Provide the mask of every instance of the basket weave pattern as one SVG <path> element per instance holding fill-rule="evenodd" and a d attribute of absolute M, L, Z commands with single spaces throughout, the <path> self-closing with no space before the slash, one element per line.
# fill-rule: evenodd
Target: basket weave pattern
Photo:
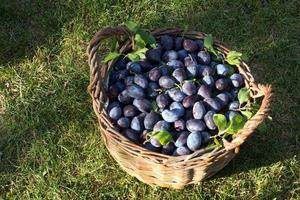
<path fill-rule="evenodd" d="M 109 118 L 107 113 L 103 107 L 108 98 L 106 94 L 108 93 L 105 82 L 108 74 L 108 71 L 114 63 L 105 64 L 101 63 L 101 54 L 98 50 L 103 40 L 111 37 L 115 37 L 123 44 L 118 48 L 119 52 L 125 54 L 130 51 L 132 46 L 130 38 L 133 34 L 122 25 L 117 27 L 108 27 L 95 34 L 87 49 L 88 57 L 88 63 L 90 67 L 90 82 L 88 89 L 93 101 L 93 108 L 98 118 L 102 137 L 108 150 L 113 157 L 126 172 L 147 184 L 180 189 L 186 185 L 199 182 L 212 176 L 228 164 L 234 157 L 239 152 L 239 148 L 265 118 L 270 108 L 270 102 L 272 94 L 270 85 L 264 85 L 256 84 L 248 66 L 243 62 L 238 68 L 239 72 L 244 76 L 246 87 L 250 89 L 250 94 L 252 98 L 258 98 L 263 96 L 262 103 L 257 113 L 251 119 L 247 121 L 243 129 L 238 132 L 231 142 L 223 140 L 224 147 L 215 149 L 201 149 L 189 155 L 174 157 L 153 152 L 133 143 L 117 131 Z M 182 36 L 193 39 L 204 39 L 206 34 L 199 32 L 183 32 L 182 30 L 174 28 L 168 28 L 164 29 L 158 29 L 150 32 L 156 39 L 165 34 L 177 36 Z M 226 54 L 230 51 L 224 44 L 219 41 L 214 41 L 214 47 Z"/>

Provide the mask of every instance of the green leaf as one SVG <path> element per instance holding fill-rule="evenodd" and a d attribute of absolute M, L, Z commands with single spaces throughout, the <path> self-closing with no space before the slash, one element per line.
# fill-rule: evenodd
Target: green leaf
<path fill-rule="evenodd" d="M 221 114 L 214 114 L 213 116 L 213 120 L 215 124 L 218 128 L 219 132 L 224 131 L 226 129 L 227 125 L 227 121 L 225 116 Z"/>
<path fill-rule="evenodd" d="M 152 101 L 152 111 L 157 112 L 159 111 L 159 108 L 156 102 L 157 101 Z"/>
<path fill-rule="evenodd" d="M 173 138 L 172 136 L 169 132 L 162 130 L 160 131 L 158 131 L 152 132 L 153 133 L 149 136 L 152 138 L 157 139 L 160 143 L 161 145 L 165 145 L 171 142 L 172 140 L 173 142 Z"/>
<path fill-rule="evenodd" d="M 127 57 L 132 61 L 139 61 L 140 59 L 140 57 L 137 53 L 136 55 L 134 51 L 133 53 L 131 53 L 127 54 Z"/>
<path fill-rule="evenodd" d="M 111 52 L 107 55 L 106 56 L 103 61 L 105 63 L 106 63 L 120 56 L 121 54 L 117 52 Z"/>
<path fill-rule="evenodd" d="M 233 65 L 239 65 L 241 62 L 242 53 L 235 51 L 229 51 L 227 55 L 225 60 L 230 64 Z"/>
<path fill-rule="evenodd" d="M 249 93 L 250 95 L 250 91 L 249 89 L 244 87 L 245 88 L 241 88 L 238 94 L 238 99 L 241 106 L 242 104 L 247 102 L 248 101 L 250 96 Z"/>
<path fill-rule="evenodd" d="M 235 70 L 233 66 L 228 64 L 225 64 L 225 65 L 229 70 L 229 76 L 231 76 L 234 72 L 235 74 Z"/>
<path fill-rule="evenodd" d="M 207 35 L 204 39 L 204 47 L 210 52 L 217 56 L 217 60 L 218 58 L 218 54 L 213 47 L 213 38 L 211 34 Z"/>
<path fill-rule="evenodd" d="M 145 48 L 146 44 L 141 35 L 137 33 L 136 35 L 135 33 L 135 39 L 134 37 L 135 43 L 135 47 L 136 49 Z"/>
<path fill-rule="evenodd" d="M 222 146 L 218 139 L 215 137 L 213 137 L 213 142 L 214 140 L 215 145 L 220 146 Z"/>
<path fill-rule="evenodd" d="M 232 134 L 234 134 L 238 132 L 239 129 L 240 131 L 241 127 L 242 129 L 246 121 L 244 117 L 240 115 L 237 115 L 235 116 L 229 121 L 229 125 L 227 131 L 225 132 Z"/>
<path fill-rule="evenodd" d="M 141 30 L 138 30 L 137 34 L 139 34 L 145 43 L 151 45 L 151 44 L 155 44 L 156 42 L 155 38 L 144 30 L 140 29 Z"/>
<path fill-rule="evenodd" d="M 248 118 L 246 119 L 250 119 L 252 117 L 253 113 L 249 111 L 241 111 L 242 114 L 246 117 Z"/>
<path fill-rule="evenodd" d="M 209 49 L 213 47 L 213 38 L 211 34 L 207 35 L 204 39 L 204 47 L 208 49 Z"/>
<path fill-rule="evenodd" d="M 129 21 L 125 23 L 126 27 L 131 31 L 135 33 L 139 30 L 139 28 L 138 24 L 132 21 Z"/>

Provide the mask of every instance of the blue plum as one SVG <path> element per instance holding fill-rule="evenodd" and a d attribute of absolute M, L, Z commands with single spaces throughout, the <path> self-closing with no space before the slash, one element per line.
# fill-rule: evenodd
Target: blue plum
<path fill-rule="evenodd" d="M 160 43 L 163 49 L 166 50 L 171 50 L 173 48 L 174 44 L 174 38 L 168 35 L 163 35 L 162 37 L 161 35 L 160 42 Z"/>
<path fill-rule="evenodd" d="M 159 78 L 159 85 L 163 88 L 168 88 L 166 89 L 171 88 L 175 85 L 175 81 L 174 78 L 167 76 L 163 76 Z"/>
<path fill-rule="evenodd" d="M 130 117 L 128 118 L 136 116 L 138 113 L 138 111 L 136 107 L 132 105 L 126 105 L 123 109 L 123 113 L 125 117 Z"/>
<path fill-rule="evenodd" d="M 168 50 L 170 51 L 166 51 L 163 55 L 163 61 L 168 62 L 172 60 L 177 60 L 178 56 L 177 52 L 173 50 Z"/>
<path fill-rule="evenodd" d="M 129 118 L 125 117 L 122 117 L 118 119 L 117 123 L 120 127 L 124 129 L 129 128 L 130 124 L 130 122 Z"/>
<path fill-rule="evenodd" d="M 217 74 L 220 75 L 225 76 L 229 75 L 229 71 L 230 72 L 228 68 L 228 67 L 223 64 L 217 64 L 216 66 Z"/>
<path fill-rule="evenodd" d="M 157 82 L 161 76 L 162 74 L 161 75 L 161 70 L 157 67 L 154 68 L 149 71 L 149 72 L 148 76 L 151 81 L 153 81 Z"/>
<path fill-rule="evenodd" d="M 125 134 L 126 137 L 130 140 L 136 143 L 139 143 L 140 138 L 139 134 L 135 131 L 131 129 L 126 129 L 124 134 Z"/>
<path fill-rule="evenodd" d="M 136 116 L 132 119 L 131 124 L 131 129 L 137 132 L 138 133 L 142 132 L 144 129 L 143 123 L 141 119 L 137 116 Z"/>
<path fill-rule="evenodd" d="M 199 149 L 200 149 L 202 142 L 202 137 L 201 132 L 197 131 L 195 132 L 190 133 L 187 139 L 187 146 L 190 150 L 195 151 Z"/>
<path fill-rule="evenodd" d="M 180 116 L 180 117 L 184 115 L 185 110 L 182 104 L 178 102 L 173 102 L 169 107 L 171 111 L 173 110 L 177 110 L 177 111 Z"/>
<path fill-rule="evenodd" d="M 182 103 L 184 108 L 188 108 L 193 107 L 193 105 L 201 98 L 197 95 L 190 95 L 192 96 L 187 96 L 183 99 Z"/>
<path fill-rule="evenodd" d="M 203 101 L 205 105 L 208 110 L 220 111 L 222 108 L 222 107 L 218 100 L 214 98 L 205 98 Z"/>
<path fill-rule="evenodd" d="M 193 107 L 193 117 L 196 119 L 202 119 L 204 116 L 206 112 L 205 106 L 204 105 L 202 101 L 199 101 L 195 103 Z"/>
<path fill-rule="evenodd" d="M 147 78 L 144 77 L 144 75 L 136 74 L 134 77 L 134 83 L 144 89 L 148 87 L 148 82 Z"/>
<path fill-rule="evenodd" d="M 186 127 L 188 131 L 192 132 L 199 131 L 203 131 L 206 127 L 205 123 L 202 120 L 198 119 L 191 119 L 186 122 Z"/>
<path fill-rule="evenodd" d="M 149 112 L 151 110 L 152 106 L 151 102 L 147 99 L 134 99 L 133 102 L 133 104 L 139 111 L 144 112 Z"/>
<path fill-rule="evenodd" d="M 175 149 L 175 147 L 173 143 L 169 143 L 169 144 L 163 146 L 161 152 L 163 154 L 168 155 L 172 155 Z"/>
<path fill-rule="evenodd" d="M 128 88 L 126 89 L 128 93 L 129 96 L 133 98 L 139 99 L 144 97 L 145 95 L 143 88 L 137 85 L 133 84 L 126 87 Z"/>
<path fill-rule="evenodd" d="M 111 108 L 109 112 L 109 117 L 114 120 L 118 120 L 121 116 L 122 115 L 122 111 L 121 107 L 117 106 L 116 106 L 112 108 Z"/>
<path fill-rule="evenodd" d="M 126 90 L 123 91 L 118 95 L 118 99 L 121 103 L 128 104 L 132 102 L 133 100 L 133 98 L 128 95 L 128 91 Z"/>
<path fill-rule="evenodd" d="M 239 101 L 234 101 L 230 103 L 229 106 L 229 110 L 233 110 L 234 111 L 238 109 L 239 109 L 240 103 L 239 105 Z"/>
<path fill-rule="evenodd" d="M 242 75 L 238 73 L 235 73 L 230 76 L 230 77 L 232 85 L 237 88 L 240 87 L 242 87 L 244 83 L 244 79 Z"/>
<path fill-rule="evenodd" d="M 188 52 L 186 50 L 182 49 L 182 50 L 177 51 L 178 58 L 180 61 L 184 61 L 184 59 L 188 56 Z"/>
<path fill-rule="evenodd" d="M 153 129 L 154 125 L 159 121 L 161 120 L 161 116 L 157 113 L 153 112 L 151 112 L 147 114 L 144 119 L 144 127 L 147 129 Z"/>
<path fill-rule="evenodd" d="M 160 148 L 158 148 L 154 146 L 149 142 L 148 142 L 144 144 L 143 147 L 151 151 L 159 153 L 157 152 L 160 152 Z"/>
<path fill-rule="evenodd" d="M 174 70 L 179 68 L 183 68 L 184 66 L 184 64 L 179 60 L 169 60 L 171 61 L 167 62 L 167 66 L 169 66 Z"/>
<path fill-rule="evenodd" d="M 175 142 L 175 146 L 177 147 L 181 147 L 186 145 L 187 140 L 189 133 L 190 132 L 184 131 L 183 131 L 179 133 L 178 137 Z"/>
<path fill-rule="evenodd" d="M 174 122 L 174 127 L 176 131 L 181 131 L 185 130 L 185 121 L 182 119 L 180 119 Z"/>
<path fill-rule="evenodd" d="M 203 144 L 207 144 L 210 140 L 211 134 L 209 132 L 205 131 L 203 132 L 201 132 L 202 142 Z"/>
<path fill-rule="evenodd" d="M 205 51 L 201 51 L 197 54 L 198 58 L 198 62 L 201 64 L 208 65 L 211 61 L 211 57 L 209 53 Z"/>
<path fill-rule="evenodd" d="M 190 81 L 186 81 L 188 82 L 184 82 L 182 86 L 182 90 L 185 94 L 189 96 L 192 95 L 196 94 L 197 92 L 197 88 L 194 82 Z"/>
<path fill-rule="evenodd" d="M 154 138 L 152 138 L 151 137 L 150 142 L 153 146 L 158 148 L 162 146 L 158 140 Z"/>
<path fill-rule="evenodd" d="M 228 80 L 224 78 L 222 78 L 218 79 L 215 83 L 215 86 L 217 90 L 222 91 L 227 89 L 228 85 Z"/>
<path fill-rule="evenodd" d="M 183 43 L 183 47 L 186 51 L 190 52 L 194 52 L 198 50 L 198 46 L 196 42 L 192 40 L 188 39 L 184 39 Z"/>
<path fill-rule="evenodd" d="M 127 70 L 131 72 L 132 73 L 141 73 L 142 71 L 142 69 L 139 63 L 137 62 L 128 62 L 126 66 Z"/>
<path fill-rule="evenodd" d="M 161 60 L 161 50 L 156 48 L 155 49 L 151 49 L 147 50 L 147 51 L 145 55 L 148 61 L 150 61 L 152 63 L 159 63 Z"/>
<path fill-rule="evenodd" d="M 164 110 L 161 114 L 162 118 L 166 121 L 170 123 L 174 122 L 180 118 L 182 113 L 178 109 L 170 110 L 166 110 L 168 109 Z"/>
<path fill-rule="evenodd" d="M 183 47 L 183 39 L 184 41 L 183 37 L 176 37 L 175 39 L 175 43 L 174 47 L 175 45 L 174 49 L 177 51 L 182 49 Z"/>
<path fill-rule="evenodd" d="M 226 94 L 228 93 L 221 93 L 217 95 L 216 98 L 219 102 L 223 108 L 229 103 L 230 97 Z"/>
<path fill-rule="evenodd" d="M 159 94 L 156 98 L 156 102 L 159 108 L 163 109 L 167 107 L 167 105 L 168 107 L 170 103 L 170 99 L 168 95 L 164 94 Z"/>
<path fill-rule="evenodd" d="M 179 69 L 175 69 L 172 74 L 173 77 L 179 82 L 181 82 L 187 78 L 187 76 L 185 70 L 182 68 L 177 68 Z"/>
<path fill-rule="evenodd" d="M 213 77 L 209 76 L 205 76 L 202 78 L 202 82 L 205 86 L 206 85 L 210 87 L 214 87 L 215 83 Z"/>
<path fill-rule="evenodd" d="M 154 125 L 153 129 L 154 131 L 158 131 L 162 130 L 169 131 L 170 129 L 170 123 L 166 122 L 168 121 L 161 120 L 159 121 Z"/>
<path fill-rule="evenodd" d="M 173 155 L 178 156 L 187 155 L 191 153 L 191 152 L 187 147 L 183 146 L 182 147 L 178 147 L 175 151 Z"/>
<path fill-rule="evenodd" d="M 211 110 L 207 112 L 204 117 L 204 121 L 208 129 L 213 130 L 217 129 L 216 128 L 216 126 L 213 120 L 213 115 L 217 113 L 216 112 L 212 110 Z"/>
<path fill-rule="evenodd" d="M 181 102 L 186 96 L 183 92 L 176 88 L 173 88 L 169 90 L 168 89 L 167 93 L 172 100 L 177 102 Z"/>
<path fill-rule="evenodd" d="M 197 94 L 203 98 L 208 98 L 212 96 L 211 88 L 209 86 L 205 85 L 201 85 L 198 90 Z"/>

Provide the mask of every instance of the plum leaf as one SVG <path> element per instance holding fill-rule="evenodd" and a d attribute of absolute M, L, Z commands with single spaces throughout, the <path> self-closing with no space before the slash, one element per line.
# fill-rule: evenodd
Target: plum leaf
<path fill-rule="evenodd" d="M 241 128 L 243 128 L 244 125 L 246 121 L 244 117 L 240 115 L 238 115 L 234 116 L 229 122 L 229 125 L 226 132 L 230 134 L 234 134 L 238 132 Z"/>
<path fill-rule="evenodd" d="M 218 55 L 213 46 L 213 38 L 211 34 L 207 35 L 204 39 L 204 46 L 208 51 L 212 53 L 218 57 Z"/>
<path fill-rule="evenodd" d="M 156 131 L 150 132 L 149 136 L 151 137 L 149 138 L 153 138 L 157 140 L 158 140 L 161 145 L 166 145 L 170 143 L 172 140 L 173 142 L 173 139 L 172 134 L 167 131 L 163 130 L 159 130 L 161 131 Z"/>
<path fill-rule="evenodd" d="M 226 129 L 227 125 L 227 121 L 225 116 L 221 114 L 214 114 L 213 116 L 213 120 L 215 124 L 218 128 L 219 132 L 224 131 Z"/>
<path fill-rule="evenodd" d="M 125 23 L 126 27 L 131 31 L 135 33 L 137 32 L 139 28 L 137 23 L 136 23 L 132 21 L 129 21 Z"/>
<path fill-rule="evenodd" d="M 109 52 L 106 56 L 103 61 L 103 63 L 106 63 L 112 60 L 113 60 L 121 55 L 120 53 L 116 52 Z"/>
<path fill-rule="evenodd" d="M 252 117 L 253 113 L 250 111 L 241 111 L 242 114 L 246 117 L 248 118 L 246 119 L 250 119 Z"/>
<path fill-rule="evenodd" d="M 225 60 L 231 65 L 239 65 L 241 62 L 242 56 L 243 54 L 239 52 L 235 51 L 229 51 L 227 55 Z"/>
<path fill-rule="evenodd" d="M 241 106 L 242 104 L 247 102 L 249 99 L 250 95 L 250 91 L 249 89 L 244 87 L 245 88 L 241 88 L 238 94 L 238 99 Z"/>

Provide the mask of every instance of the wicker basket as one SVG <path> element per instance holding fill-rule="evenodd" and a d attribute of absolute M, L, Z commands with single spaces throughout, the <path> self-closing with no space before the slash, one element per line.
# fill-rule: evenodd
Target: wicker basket
<path fill-rule="evenodd" d="M 258 98 L 264 96 L 260 107 L 258 111 L 251 119 L 247 121 L 243 129 L 239 131 L 231 142 L 224 140 L 224 147 L 217 149 L 201 149 L 189 155 L 175 157 L 161 154 L 150 151 L 130 141 L 115 129 L 104 108 L 104 105 L 107 100 L 107 94 L 106 79 L 108 71 L 115 62 L 110 62 L 108 65 L 101 62 L 100 58 L 103 54 L 98 52 L 99 45 L 105 39 L 112 37 L 116 37 L 122 43 L 118 50 L 122 53 L 126 53 L 130 51 L 132 46 L 131 39 L 132 33 L 125 27 L 120 26 L 116 27 L 108 27 L 95 34 L 87 49 L 88 57 L 88 63 L 90 67 L 90 82 L 88 89 L 93 101 L 93 108 L 98 118 L 101 130 L 101 134 L 108 150 L 113 157 L 126 172 L 147 184 L 180 189 L 186 185 L 196 183 L 212 176 L 228 164 L 234 157 L 239 152 L 239 148 L 265 118 L 270 107 L 271 94 L 271 86 L 256 84 L 248 66 L 243 62 L 238 68 L 239 72 L 244 76 L 246 87 L 250 88 L 251 98 Z M 174 28 L 168 28 L 164 29 L 158 29 L 151 32 L 152 35 L 157 38 L 164 34 L 180 36 L 184 35 L 184 37 L 194 39 L 202 39 L 207 35 L 201 32 L 183 32 L 182 30 Z M 227 54 L 229 50 L 219 41 L 214 41 L 215 48 Z"/>

